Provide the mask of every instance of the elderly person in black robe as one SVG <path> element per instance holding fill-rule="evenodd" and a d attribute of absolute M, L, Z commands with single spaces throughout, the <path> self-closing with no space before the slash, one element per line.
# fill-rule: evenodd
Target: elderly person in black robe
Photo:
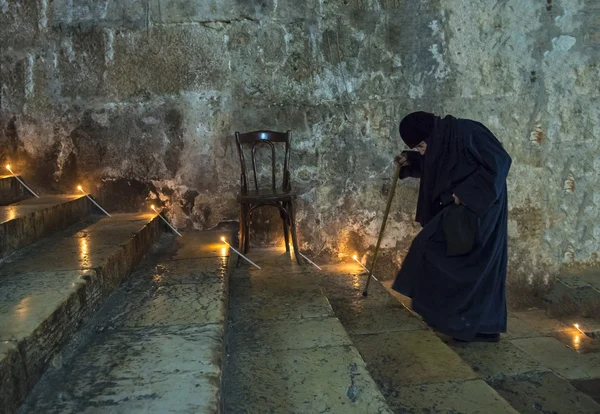
<path fill-rule="evenodd" d="M 394 160 L 401 165 L 401 178 L 413 177 L 421 178 L 416 219 L 424 227 L 414 240 L 393 285 L 393 289 L 413 299 L 413 308 L 433 328 L 460 341 L 498 341 L 501 333 L 506 332 L 507 320 L 505 289 L 507 266 L 507 191 L 506 180 L 512 161 L 497 138 L 482 123 L 448 116 L 441 118 L 427 112 L 415 112 L 405 117 L 400 124 L 400 134 L 407 146 L 418 151 L 404 152 Z"/>

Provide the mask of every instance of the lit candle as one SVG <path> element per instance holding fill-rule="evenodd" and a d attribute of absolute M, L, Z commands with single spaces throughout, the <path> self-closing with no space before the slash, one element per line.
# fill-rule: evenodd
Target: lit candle
<path fill-rule="evenodd" d="M 228 247 L 241 257 L 260 270 L 261 268 L 256 264 L 241 253 L 230 245 L 226 240 L 225 237 L 221 237 L 221 241 L 225 243 Z"/>
<path fill-rule="evenodd" d="M 111 215 L 104 209 L 92 198 L 84 191 L 81 185 L 80 185 L 76 188 L 81 192 L 94 204 L 105 214 L 109 217 L 111 217 Z"/>
<path fill-rule="evenodd" d="M 319 270 L 322 270 L 322 268 L 321 268 L 307 257 L 303 254 L 300 252 L 298 252 L 299 255 L 305 259 Z"/>
<path fill-rule="evenodd" d="M 18 180 L 20 184 L 24 186 L 29 192 L 37 198 L 39 198 L 40 197 L 20 179 L 12 170 L 10 164 L 7 164 L 6 167 L 7 170 L 11 173 L 14 178 Z"/>
<path fill-rule="evenodd" d="M 151 207 L 160 218 L 175 232 L 178 236 L 183 237 L 177 230 L 174 226 L 173 226 L 157 211 L 154 205 L 151 206 Z"/>
<path fill-rule="evenodd" d="M 580 329 L 580 325 L 577 323 L 575 324 L 574 325 L 574 326 L 580 333 L 585 334 L 585 332 L 584 331 Z"/>
<path fill-rule="evenodd" d="M 369 269 L 361 263 L 358 259 L 356 255 L 353 256 L 354 261 L 356 261 L 365 271 L 369 272 Z M 370 275 L 375 279 L 377 279 L 374 275 Z"/>
<path fill-rule="evenodd" d="M 369 271 L 358 259 L 356 255 L 353 256 L 354 261 L 356 261 L 362 268 L 368 272 Z"/>

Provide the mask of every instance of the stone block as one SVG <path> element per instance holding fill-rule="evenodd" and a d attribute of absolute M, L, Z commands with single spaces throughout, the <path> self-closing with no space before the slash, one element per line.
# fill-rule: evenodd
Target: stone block
<path fill-rule="evenodd" d="M 385 303 L 377 303 L 377 298 L 373 297 L 361 298 L 348 300 L 346 299 L 330 299 L 334 312 L 340 319 L 349 333 L 354 335 L 373 334 L 388 332 L 421 330 L 424 334 L 426 328 L 425 324 L 412 314 L 392 297 L 389 294 Z"/>
<path fill-rule="evenodd" d="M 432 384 L 415 385 L 400 388 L 395 395 L 388 397 L 391 408 L 400 413 L 432 413 L 441 412 L 464 413 L 509 414 L 519 413 L 492 388 L 483 381 L 478 380 L 459 382 L 444 382 Z"/>
<path fill-rule="evenodd" d="M 39 199 L 33 198 L 19 202 L 10 206 L 0 207 L 0 259 L 23 247 L 31 244 L 46 236 L 82 220 L 91 213 L 91 204 L 86 197 L 78 196 L 46 196 Z"/>
<path fill-rule="evenodd" d="M 100 27 L 121 27 L 133 29 L 147 27 L 149 16 L 148 6 L 146 2 L 135 1 L 102 0 L 93 2 L 82 0 L 55 0 L 51 2 L 49 13 L 50 23 L 55 30 L 62 31 L 75 27 L 81 28 Z"/>
<path fill-rule="evenodd" d="M 464 381 L 478 378 L 471 368 L 455 353 L 430 331 L 426 330 L 417 330 L 405 332 L 389 332 L 370 335 L 351 335 L 353 342 L 367 364 L 370 372 L 385 396 L 391 395 L 399 389 L 407 386 L 452 381 Z"/>
<path fill-rule="evenodd" d="M 233 243 L 227 232 L 220 233 L 216 232 L 186 232 L 182 238 L 176 240 L 177 251 L 173 257 L 174 260 L 189 260 L 213 257 L 227 257 L 229 254 L 229 248 L 221 241 L 221 237 L 226 237 L 229 243 Z"/>
<path fill-rule="evenodd" d="M 600 412 L 600 405 L 591 398 L 575 388 L 566 380 L 559 377 L 552 373 L 545 373 L 530 377 L 512 377 L 490 383 L 500 395 L 522 414 L 536 414 L 542 412 L 565 413 L 587 413 L 594 414 Z"/>
<path fill-rule="evenodd" d="M 593 398 L 596 402 L 600 404 L 600 379 L 592 379 L 590 380 L 579 380 L 571 381 L 571 384 L 581 391 Z"/>
<path fill-rule="evenodd" d="M 321 295 L 318 287 L 296 287 L 290 288 L 289 281 L 286 286 L 279 285 L 250 285 L 239 281 L 239 279 L 233 278 L 231 282 L 230 299 L 236 303 L 235 308 L 231 310 L 231 322 L 238 323 L 252 319 L 261 321 L 286 319 L 291 320 L 299 320 L 329 317 L 333 316 L 331 306 L 325 297 Z"/>
<path fill-rule="evenodd" d="M 248 324 L 242 323 L 234 325 L 230 329 L 235 333 L 228 344 L 228 353 L 232 354 L 240 352 L 255 352 L 268 353 L 280 351 L 337 346 L 350 346 L 352 343 L 346 331 L 338 319 L 329 317 L 321 319 L 311 319 L 300 321 L 268 321 L 258 324 Z"/>
<path fill-rule="evenodd" d="M 25 372 L 22 368 L 24 365 L 23 357 L 18 348 L 16 342 L 2 341 L 0 344 L 0 384 L 3 384 L 0 388 L 0 401 L 2 404 L 3 411 L 12 412 L 16 410 L 20 401 L 27 395 L 28 390 L 27 377 Z"/>
<path fill-rule="evenodd" d="M 0 393 L 0 406 L 16 408 L 38 381 L 59 349 L 71 338 L 81 324 L 87 320 L 108 297 L 148 250 L 160 233 L 157 216 L 131 215 L 115 215 L 105 221 L 117 228 L 129 225 L 130 233 L 122 233 L 117 237 L 65 237 L 60 240 L 49 238 L 29 248 L 24 258 L 11 258 L 3 265 L 0 277 L 2 284 L 0 307 L 0 340 L 17 343 L 23 360 L 14 359 L 9 353 L 0 364 L 3 370 L 0 376 L 8 382 L 0 384 L 1 389 L 16 390 L 5 395 Z M 25 386 L 21 382 L 22 377 L 26 379 Z"/>
<path fill-rule="evenodd" d="M 232 354 L 230 362 L 234 375 L 226 376 L 224 387 L 227 393 L 225 400 L 225 412 L 301 412 L 312 413 L 328 411 L 342 413 L 392 413 L 370 375 L 361 357 L 353 347 L 343 346 L 280 351 L 267 354 L 247 352 Z"/>
<path fill-rule="evenodd" d="M 61 383 L 62 393 L 53 392 L 36 394 L 33 401 L 29 401 L 36 411 L 59 411 L 64 414 L 81 412 L 81 406 L 87 406 L 89 412 L 99 408 L 113 412 L 150 413 L 177 412 L 219 412 L 220 400 L 220 385 L 223 341 L 222 332 L 214 325 L 202 326 L 170 326 L 118 331 L 99 336 L 96 341 L 87 347 L 70 375 Z M 99 376 L 105 380 L 98 382 Z"/>
<path fill-rule="evenodd" d="M 520 339 L 511 341 L 515 346 L 543 365 L 549 368 L 557 374 L 563 377 L 570 380 L 595 378 L 600 376 L 600 353 L 579 354 L 576 350 L 570 348 L 565 344 L 554 338 L 548 337 Z"/>
<path fill-rule="evenodd" d="M 226 322 L 226 303 L 224 289 L 224 281 L 216 280 L 208 284 L 184 284 L 159 287 L 153 294 L 127 315 L 125 323 L 125 327 L 136 328 L 150 326 L 179 325 L 210 324 L 215 324 L 219 326 L 224 326 Z"/>
<path fill-rule="evenodd" d="M 35 41 L 40 31 L 44 29 L 47 23 L 47 18 L 45 15 L 47 3 L 45 0 L 40 2 L 36 1 L 5 1 L 0 4 L 0 39 L 2 39 L 2 54 L 10 49 L 15 49 L 20 50 L 31 46 Z"/>
<path fill-rule="evenodd" d="M 4 206 L 10 204 L 20 201 L 30 196 L 28 192 L 26 193 L 25 188 L 21 185 L 17 179 L 11 176 L 0 176 L 0 206 Z"/>
<path fill-rule="evenodd" d="M 597 281 L 595 286 L 584 276 L 576 274 L 568 274 L 559 276 L 551 291 L 544 297 L 544 300 L 548 314 L 553 317 L 581 316 L 586 317 L 593 317 L 600 314 L 600 292 Z"/>
<path fill-rule="evenodd" d="M 159 0 L 151 3 L 150 10 L 153 22 L 160 23 L 174 23 L 197 22 L 209 23 L 213 22 L 217 23 L 221 22 L 226 23 L 249 20 L 259 20 L 266 14 L 274 9 L 274 0 L 250 0 L 246 1 L 234 0 L 209 0 L 200 2 L 191 0 Z"/>
<path fill-rule="evenodd" d="M 175 25 L 173 26 L 158 26 L 139 32 L 122 31 L 115 33 L 111 61 L 107 66 L 106 83 L 110 88 L 110 94 L 118 99 L 128 99 L 146 94 L 178 94 L 186 91 L 199 90 L 219 90 L 223 88 L 229 70 L 224 33 L 196 25 Z"/>
<path fill-rule="evenodd" d="M 100 96 L 106 96 L 106 88 L 104 76 L 107 62 L 110 56 L 111 38 L 107 31 L 97 27 L 92 27 L 81 29 L 77 28 L 69 29 L 61 38 L 57 68 L 58 72 L 58 80 L 60 84 L 60 93 L 62 97 L 90 99 Z"/>
<path fill-rule="evenodd" d="M 455 352 L 477 372 L 482 377 L 487 381 L 505 377 L 516 376 L 524 376 L 530 374 L 542 372 L 548 372 L 549 368 L 545 367 L 509 342 L 510 341 L 502 341 L 499 343 L 473 343 L 465 344 L 452 341 L 450 344 Z"/>
<path fill-rule="evenodd" d="M 31 78 L 32 58 L 26 57 L 25 58 L 3 57 L 0 66 L 0 76 L 2 79 L 2 87 L 0 91 L 2 99 L 2 104 L 1 109 L 17 112 L 21 112 L 25 104 L 27 96 L 26 87 Z"/>

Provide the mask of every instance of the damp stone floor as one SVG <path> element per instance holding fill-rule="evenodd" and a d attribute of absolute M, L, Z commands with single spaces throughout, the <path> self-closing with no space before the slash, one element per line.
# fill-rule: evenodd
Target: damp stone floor
<path fill-rule="evenodd" d="M 50 367 L 17 413 L 218 413 L 221 405 L 221 380 L 227 308 L 228 251 L 219 240 L 222 233 L 189 231 L 180 239 L 171 234 L 164 234 L 134 271 L 51 363 Z"/>
<path fill-rule="evenodd" d="M 391 292 L 389 283 L 372 283 L 368 298 L 361 295 L 365 277 L 362 269 L 353 262 L 323 265 L 321 271 L 309 266 L 299 266 L 281 249 L 255 250 L 249 251 L 249 257 L 262 266 L 261 271 L 242 264 L 233 272 L 230 283 L 227 354 L 224 377 L 224 408 L 226 413 L 486 413 L 600 413 L 600 344 L 575 329 L 573 321 L 549 319 L 539 310 L 510 313 L 509 332 L 496 344 L 460 344 L 429 329 L 410 309 L 409 300 Z M 583 327 L 598 327 L 596 321 L 580 321 Z"/>
<path fill-rule="evenodd" d="M 510 313 L 508 334 L 498 344 L 459 344 L 432 331 L 410 309 L 410 301 L 389 291 L 389 283 L 374 282 L 366 299 L 361 294 L 366 275 L 356 263 L 323 264 L 321 271 L 308 265 L 300 266 L 283 249 L 251 249 L 248 256 L 262 267 L 260 271 L 242 262 L 235 268 L 214 234 L 184 240 L 172 251 L 173 239 L 165 235 L 136 270 L 52 364 L 52 366 L 18 412 L 155 413 L 390 413 L 600 413 L 600 343 L 572 328 L 575 322 L 585 329 L 597 329 L 600 325 L 592 320 L 577 321 L 549 319 L 539 310 Z"/>

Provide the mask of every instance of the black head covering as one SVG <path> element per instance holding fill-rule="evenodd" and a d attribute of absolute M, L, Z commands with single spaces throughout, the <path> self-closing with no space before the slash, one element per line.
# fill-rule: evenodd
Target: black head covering
<path fill-rule="evenodd" d="M 431 134 L 434 127 L 435 119 L 435 115 L 431 113 L 419 111 L 418 112 L 414 112 L 404 117 L 400 123 L 399 130 L 401 137 L 408 147 L 412 149 L 420 143 L 427 140 Z"/>

